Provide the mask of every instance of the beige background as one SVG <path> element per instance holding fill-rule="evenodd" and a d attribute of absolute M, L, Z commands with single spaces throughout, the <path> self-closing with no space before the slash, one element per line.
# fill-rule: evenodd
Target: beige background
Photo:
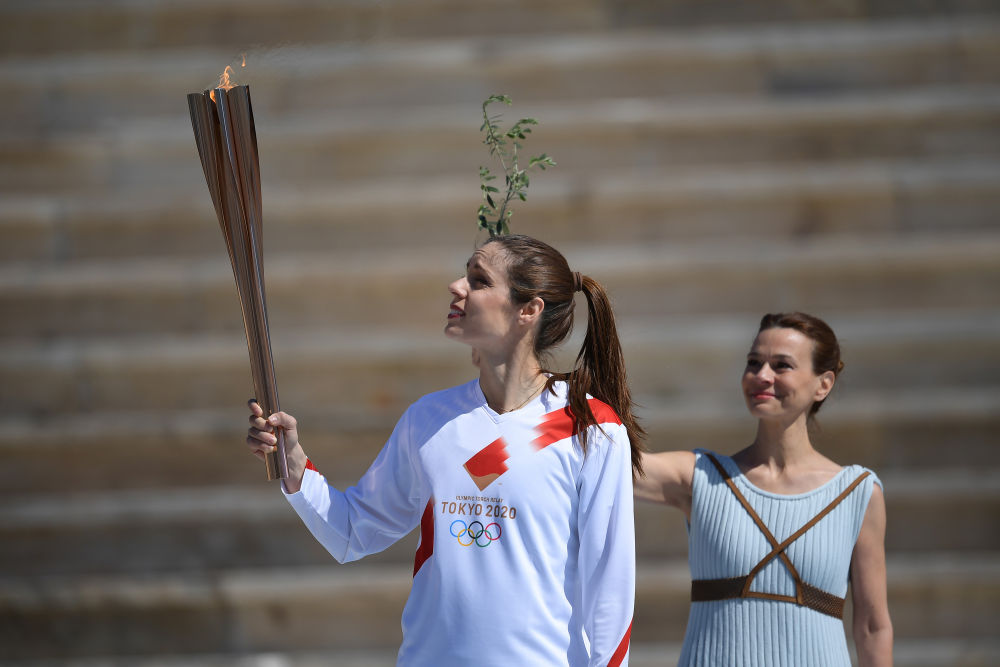
<path fill-rule="evenodd" d="M 212 85 L 224 65 L 249 56 L 236 81 L 251 84 L 261 156 L 268 301 L 281 404 L 300 418 L 309 454 L 334 482 L 349 483 L 364 471 L 406 405 L 421 395 L 472 377 L 467 351 L 440 336 L 449 298 L 446 289 L 474 246 L 480 163 L 479 104 L 490 92 L 510 93 L 516 104 L 504 117 L 535 116 L 541 123 L 526 149 L 553 155 L 560 166 L 535 178 L 512 226 L 562 248 L 574 268 L 605 282 L 614 298 L 633 383 L 654 449 L 706 447 L 732 453 L 753 435 L 736 386 L 742 360 L 761 313 L 797 308 L 825 317 L 841 336 L 848 370 L 822 415 L 819 445 L 836 460 L 871 465 L 885 482 L 889 516 L 889 584 L 899 665 L 984 665 L 998 662 L 1000 358 L 1000 7 L 986 0 L 759 0 L 504 0 L 266 1 L 8 0 L 0 5 L 0 657 L 5 664 L 144 665 L 383 665 L 392 663 L 416 537 L 359 564 L 338 566 L 314 543 L 242 445 L 249 367 L 234 283 L 195 150 L 184 96 Z M 643 506 L 637 513 L 640 561 L 632 665 L 672 665 L 684 630 L 688 580 L 683 522 L 671 511 Z"/>

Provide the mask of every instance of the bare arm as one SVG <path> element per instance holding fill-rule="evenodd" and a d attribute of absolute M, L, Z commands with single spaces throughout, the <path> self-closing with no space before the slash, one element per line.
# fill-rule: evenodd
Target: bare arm
<path fill-rule="evenodd" d="M 886 525 L 886 513 L 883 493 L 879 486 L 875 484 L 852 557 L 851 574 L 853 613 L 853 631 L 860 667 L 892 667 L 893 633 L 887 599 L 886 567 L 884 542 Z"/>
<path fill-rule="evenodd" d="M 670 451 L 666 452 L 644 453 L 642 459 L 644 475 L 634 482 L 634 497 L 640 500 L 672 506 L 681 510 L 688 518 L 690 514 L 692 487 L 695 459 L 694 453 L 689 451 Z"/>

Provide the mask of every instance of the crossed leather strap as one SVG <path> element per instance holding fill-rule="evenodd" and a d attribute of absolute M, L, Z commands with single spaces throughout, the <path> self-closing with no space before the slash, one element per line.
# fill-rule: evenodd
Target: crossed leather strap
<path fill-rule="evenodd" d="M 782 542 L 778 542 L 736 486 L 728 472 L 712 454 L 706 453 L 730 489 L 772 546 L 772 550 L 745 576 L 730 578 L 692 581 L 691 601 L 710 601 L 737 598 L 758 598 L 793 603 L 804 606 L 839 619 L 843 617 L 844 598 L 831 594 L 802 581 L 796 569 L 785 552 L 788 546 L 800 537 L 843 501 L 870 473 L 866 470 L 858 477 L 836 498 L 808 522 Z M 758 573 L 775 557 L 780 558 L 795 582 L 795 595 L 791 596 L 751 591 L 750 587 Z"/>

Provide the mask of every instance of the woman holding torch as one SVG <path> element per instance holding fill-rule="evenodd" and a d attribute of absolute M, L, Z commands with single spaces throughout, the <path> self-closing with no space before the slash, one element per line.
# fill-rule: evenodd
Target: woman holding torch
<path fill-rule="evenodd" d="M 892 631 L 887 602 L 884 540 L 886 517 L 881 483 L 872 472 L 856 465 L 842 467 L 813 449 L 807 427 L 831 390 L 843 367 L 838 341 L 826 322 L 804 313 L 765 314 L 748 354 L 741 387 L 751 415 L 757 419 L 757 434 L 751 445 L 729 457 L 703 450 L 649 453 L 642 456 L 645 476 L 636 482 L 636 498 L 680 508 L 688 520 L 689 561 L 692 577 L 691 609 L 680 661 L 681 666 L 752 665 L 851 666 L 841 620 L 849 580 L 853 604 L 853 634 L 862 667 L 884 667 L 892 664 Z"/>
<path fill-rule="evenodd" d="M 283 491 L 310 531 L 340 563 L 380 551 L 420 526 L 412 588 L 403 613 L 399 666 L 627 665 L 634 591 L 633 473 L 639 471 L 643 432 L 634 415 L 614 318 L 607 295 L 599 283 L 570 269 L 564 257 L 551 246 L 527 236 L 501 235 L 490 238 L 469 258 L 465 274 L 448 287 L 452 297 L 444 334 L 471 347 L 479 379 L 423 397 L 406 410 L 375 462 L 356 485 L 344 491 L 331 487 L 306 457 L 293 416 L 279 411 L 266 420 L 253 401 L 247 443 L 258 458 L 275 448 L 274 428 L 284 428 L 289 472 Z M 544 371 L 544 357 L 572 332 L 575 292 L 583 292 L 588 305 L 588 329 L 574 370 L 564 374 Z"/>

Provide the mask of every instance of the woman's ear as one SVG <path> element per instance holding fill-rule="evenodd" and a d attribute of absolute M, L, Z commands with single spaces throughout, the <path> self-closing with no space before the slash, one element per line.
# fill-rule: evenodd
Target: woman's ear
<path fill-rule="evenodd" d="M 836 377 L 833 371 L 826 371 L 819 376 L 819 384 L 814 396 L 814 401 L 820 401 L 825 399 L 829 394 L 831 392 L 836 380 Z"/>
<path fill-rule="evenodd" d="M 532 325 L 539 321 L 544 308 L 544 301 L 539 297 L 535 297 L 521 306 L 519 312 L 519 322 L 525 324 Z"/>

